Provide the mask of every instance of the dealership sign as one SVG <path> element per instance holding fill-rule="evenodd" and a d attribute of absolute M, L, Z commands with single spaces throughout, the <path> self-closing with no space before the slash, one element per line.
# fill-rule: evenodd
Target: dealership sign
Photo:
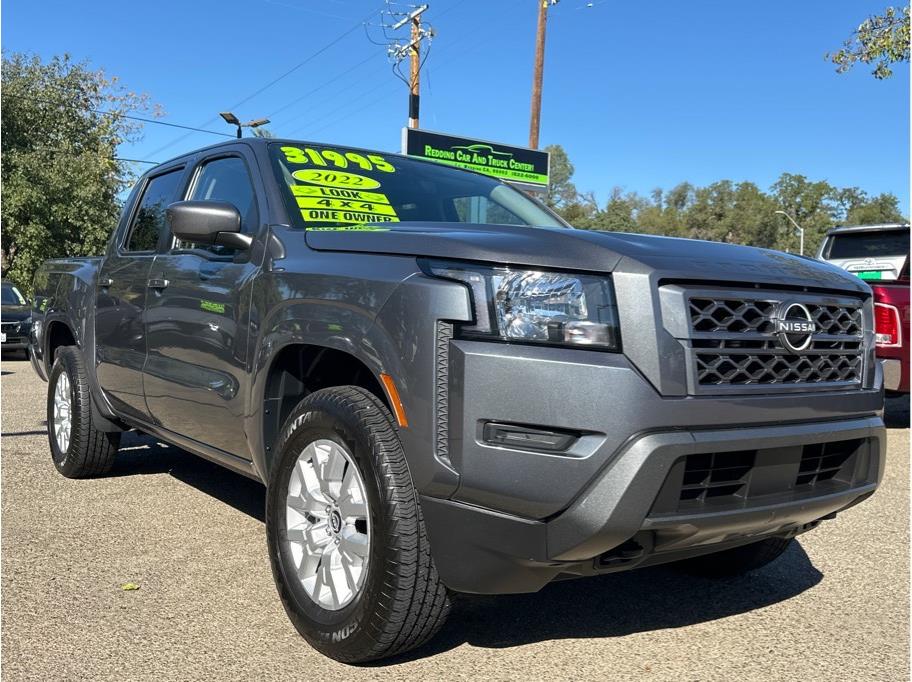
<path fill-rule="evenodd" d="M 548 187 L 549 154 L 545 152 L 474 139 L 470 139 L 417 129 L 403 128 L 403 153 L 412 156 L 489 175 L 524 188 L 542 191 Z"/>

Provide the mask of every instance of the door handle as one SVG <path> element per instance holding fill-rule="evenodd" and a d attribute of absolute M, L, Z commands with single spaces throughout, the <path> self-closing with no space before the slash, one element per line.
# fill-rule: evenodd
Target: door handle
<path fill-rule="evenodd" d="M 148 280 L 147 284 L 149 288 L 161 290 L 169 286 L 169 280 L 162 278 L 153 278 Z"/>
<path fill-rule="evenodd" d="M 99 287 L 104 288 L 108 288 L 114 284 L 114 280 L 109 277 L 104 277 L 99 280 Z"/>

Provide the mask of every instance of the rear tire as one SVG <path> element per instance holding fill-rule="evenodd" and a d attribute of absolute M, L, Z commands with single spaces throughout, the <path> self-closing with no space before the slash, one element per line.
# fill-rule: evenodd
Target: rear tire
<path fill-rule="evenodd" d="M 782 555 L 793 542 L 793 538 L 771 538 L 720 552 L 705 555 L 682 561 L 675 565 L 691 574 L 709 578 L 723 578 L 740 576 L 767 565 Z"/>
<path fill-rule="evenodd" d="M 277 458 L 271 470 L 267 494 L 266 529 L 272 570 L 282 603 L 294 627 L 319 652 L 343 663 L 358 663 L 396 655 L 419 646 L 433 636 L 443 624 L 450 609 L 447 592 L 434 567 L 420 507 L 396 429 L 384 404 L 374 395 L 358 387 L 348 386 L 318 390 L 301 401 L 286 421 L 275 448 Z M 358 545 L 348 541 L 357 535 Z"/>
<path fill-rule="evenodd" d="M 120 443 L 121 434 L 100 431 L 93 426 L 92 412 L 95 408 L 90 394 L 89 381 L 80 350 L 73 346 L 58 348 L 48 382 L 47 415 L 48 436 L 53 462 L 59 472 L 69 478 L 83 478 L 103 475 L 111 469 Z"/>

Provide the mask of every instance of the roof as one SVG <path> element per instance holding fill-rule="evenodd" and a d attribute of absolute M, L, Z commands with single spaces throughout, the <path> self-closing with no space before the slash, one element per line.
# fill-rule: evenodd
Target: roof
<path fill-rule="evenodd" d="M 274 143 L 300 145 L 310 145 L 318 147 L 325 147 L 330 146 L 334 143 L 316 142 L 309 140 L 282 138 L 245 137 L 232 139 L 195 149 L 173 157 L 147 170 L 144 175 L 154 174 L 159 168 L 202 152 L 206 152 L 239 143 L 246 144 L 252 147 L 269 145 Z M 433 160 L 404 154 L 397 152 L 391 152 L 373 148 L 367 148 L 341 144 L 337 144 L 339 148 L 372 154 L 382 155 L 386 157 L 397 157 L 421 164 L 427 164 L 440 168 L 441 164 Z M 477 171 L 464 168 L 455 168 L 462 172 L 480 175 L 486 178 L 504 182 L 503 179 L 481 173 Z"/>
<path fill-rule="evenodd" d="M 827 231 L 827 236 L 834 234 L 846 233 L 851 232 L 856 232 L 898 230 L 902 229 L 909 230 L 911 226 L 908 224 L 894 223 L 892 224 L 858 225 L 852 226 L 837 226 Z"/>
<path fill-rule="evenodd" d="M 242 143 L 252 146 L 264 146 L 274 143 L 281 143 L 299 145 L 310 145 L 322 147 L 331 146 L 336 143 L 319 142 L 311 140 L 284 138 L 243 137 L 245 138 L 234 138 L 188 151 L 173 157 L 163 162 L 159 166 L 202 152 Z M 337 144 L 341 148 L 372 153 L 402 157 L 417 161 L 427 161 L 420 158 L 407 156 L 400 153 L 371 148 L 366 148 L 343 144 Z"/>

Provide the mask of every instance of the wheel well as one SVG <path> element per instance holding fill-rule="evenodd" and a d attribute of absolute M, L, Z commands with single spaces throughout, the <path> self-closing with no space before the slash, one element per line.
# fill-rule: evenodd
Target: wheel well
<path fill-rule="evenodd" d="M 62 322 L 53 322 L 48 325 L 46 333 L 47 339 L 47 350 L 46 363 L 48 368 L 53 366 L 54 361 L 57 349 L 62 346 L 73 345 L 77 345 L 74 335 L 68 326 Z"/>
<path fill-rule="evenodd" d="M 377 396 L 390 409 L 389 400 L 378 379 L 362 361 L 347 352 L 320 346 L 300 344 L 283 348 L 273 362 L 267 376 L 263 407 L 264 443 L 267 461 L 271 459 L 272 454 L 271 448 L 283 424 L 294 408 L 308 394 L 321 389 L 335 386 L 352 385 L 361 387 Z"/>

